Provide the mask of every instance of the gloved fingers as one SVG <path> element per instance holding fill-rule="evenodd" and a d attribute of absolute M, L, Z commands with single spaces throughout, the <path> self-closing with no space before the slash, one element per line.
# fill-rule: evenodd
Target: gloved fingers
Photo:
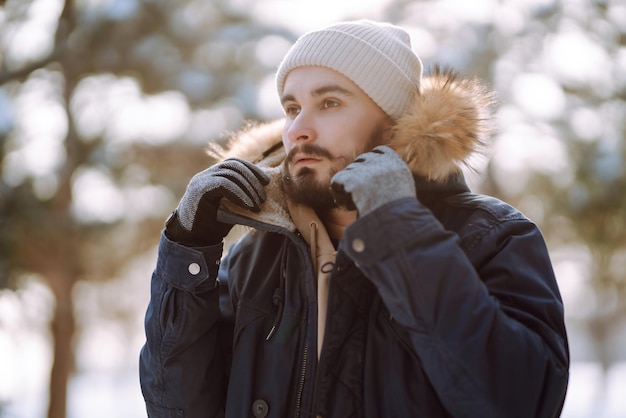
<path fill-rule="evenodd" d="M 410 169 L 398 154 L 394 150 L 387 146 L 378 146 L 370 151 L 360 155 L 343 170 L 359 170 L 364 176 L 369 178 L 380 175 L 387 176 L 392 172 L 403 172 L 410 173 Z"/>
<path fill-rule="evenodd" d="M 246 203 L 245 205 L 251 208 L 256 207 L 260 207 L 261 203 L 266 200 L 266 193 L 263 185 L 259 179 L 245 170 L 241 171 L 232 170 L 224 167 L 221 167 L 212 174 L 215 184 L 210 188 L 215 189 L 219 186 L 220 190 L 229 191 L 232 193 L 245 195 L 252 201 L 252 205 Z M 243 197 L 240 203 L 245 203 Z"/>
<path fill-rule="evenodd" d="M 221 197 L 225 198 L 237 205 L 255 211 L 259 211 L 263 200 L 253 191 L 241 187 L 241 185 L 229 178 L 217 176 L 215 185 L 216 189 Z"/>
<path fill-rule="evenodd" d="M 360 155 L 356 158 L 354 162 L 364 163 L 362 162 L 371 163 L 375 163 L 382 160 L 394 160 L 396 159 L 401 160 L 397 153 L 387 146 L 377 146 L 371 150 Z"/>
<path fill-rule="evenodd" d="M 381 204 L 400 196 L 411 195 L 414 186 L 410 169 L 397 153 L 387 146 L 380 146 L 360 155 L 352 162 L 342 170 L 335 174 L 331 180 L 331 190 L 336 203 L 352 210 L 357 209 L 360 214 L 365 213 Z M 406 184 L 407 190 L 403 189 Z"/>
<path fill-rule="evenodd" d="M 220 175 L 234 181 L 251 197 L 259 204 L 266 200 L 266 194 L 264 188 L 270 181 L 269 177 L 257 166 L 245 160 L 233 158 L 226 160 L 218 165 L 215 175 Z"/>
<path fill-rule="evenodd" d="M 402 159 L 393 149 L 388 146 L 381 145 L 376 147 L 369 152 L 375 160 L 382 160 L 396 163 L 402 165 L 406 165 Z"/>
<path fill-rule="evenodd" d="M 373 149 L 367 152 L 361 154 L 354 159 L 349 165 L 344 168 L 344 170 L 362 169 L 366 166 L 368 168 L 375 167 L 383 160 L 389 158 L 393 158 L 398 155 L 390 148 L 386 146 L 378 146 Z"/>
<path fill-rule="evenodd" d="M 252 182 L 253 180 L 251 176 L 253 176 L 264 186 L 269 184 L 270 180 L 266 173 L 263 172 L 261 168 L 250 162 L 246 160 L 238 158 L 231 158 L 226 160 L 219 164 L 219 166 L 231 169 L 241 173 L 246 177 Z"/>
<path fill-rule="evenodd" d="M 352 194 L 346 190 L 344 184 L 336 180 L 337 175 L 336 174 L 331 183 L 331 190 L 335 203 L 340 206 L 344 207 L 348 210 L 355 210 L 357 209 L 352 198 Z"/>
<path fill-rule="evenodd" d="M 375 154 L 395 154 L 395 153 L 390 147 L 382 145 L 381 145 L 374 148 L 369 152 L 371 152 Z"/>
<path fill-rule="evenodd" d="M 266 198 L 264 187 L 269 183 L 269 177 L 258 167 L 246 161 L 237 159 L 230 159 L 215 165 L 195 175 L 188 184 L 186 191 L 177 208 L 177 218 L 182 228 L 187 231 L 191 231 L 199 225 L 204 225 L 204 229 L 208 226 L 214 229 L 219 228 L 218 234 L 222 232 L 215 219 L 215 214 L 220 199 L 225 198 L 242 207 L 257 211 Z M 199 206 L 203 206 L 202 213 L 198 218 Z"/>

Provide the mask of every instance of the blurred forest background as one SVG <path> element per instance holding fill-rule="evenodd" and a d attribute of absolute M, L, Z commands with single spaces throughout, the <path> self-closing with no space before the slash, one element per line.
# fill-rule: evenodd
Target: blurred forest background
<path fill-rule="evenodd" d="M 160 230 L 168 213 L 175 207 L 191 175 L 212 163 L 204 151 L 209 141 L 222 141 L 248 121 L 276 119 L 282 116 L 274 88 L 274 71 L 291 43 L 305 31 L 342 19 L 369 18 L 397 23 L 411 32 L 413 47 L 428 69 L 439 63 L 487 81 L 498 93 L 498 130 L 488 158 L 476 159 L 478 173 L 468 173 L 473 188 L 514 204 L 540 225 L 548 241 L 565 302 L 574 367 L 564 417 L 626 416 L 626 407 L 616 385 L 626 383 L 626 146 L 626 4 L 620 0 L 368 0 L 343 2 L 324 0 L 0 0 L 0 418 L 145 417 L 136 369 L 138 353 L 144 340 L 142 319 L 148 300 L 148 286 Z"/>

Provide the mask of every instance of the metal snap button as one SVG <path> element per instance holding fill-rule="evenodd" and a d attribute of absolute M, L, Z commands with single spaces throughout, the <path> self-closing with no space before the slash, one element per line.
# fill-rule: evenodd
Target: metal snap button
<path fill-rule="evenodd" d="M 269 407 L 266 401 L 262 400 L 263 399 L 258 399 L 253 402 L 252 409 L 253 414 L 255 418 L 266 418 L 269 412 Z"/>
<path fill-rule="evenodd" d="M 194 263 L 189 264 L 188 269 L 189 273 L 195 276 L 195 275 L 199 274 L 200 270 L 200 266 L 199 264 L 194 262 Z"/>
<path fill-rule="evenodd" d="M 352 241 L 352 249 L 356 252 L 360 253 L 364 251 L 365 249 L 365 244 L 363 240 L 359 238 L 357 238 Z"/>

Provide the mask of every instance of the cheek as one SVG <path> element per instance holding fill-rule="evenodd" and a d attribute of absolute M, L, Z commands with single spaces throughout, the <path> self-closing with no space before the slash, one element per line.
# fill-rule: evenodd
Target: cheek
<path fill-rule="evenodd" d="M 344 142 L 342 145 L 343 155 L 349 155 L 354 154 L 355 157 L 365 151 L 368 146 L 371 142 L 372 135 L 376 132 L 375 126 L 374 126 L 368 121 L 363 121 L 363 124 L 351 126 L 350 135 L 346 135 Z"/>
<path fill-rule="evenodd" d="M 287 129 L 285 128 L 282 133 L 281 139 L 283 146 L 284 149 L 287 154 L 293 146 L 293 144 L 288 140 L 287 135 Z"/>

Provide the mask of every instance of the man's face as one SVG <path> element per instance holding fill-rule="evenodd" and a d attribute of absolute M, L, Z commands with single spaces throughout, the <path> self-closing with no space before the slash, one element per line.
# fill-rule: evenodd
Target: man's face
<path fill-rule="evenodd" d="M 292 200 L 320 209 L 326 209 L 334 206 L 329 186 L 331 177 L 350 163 L 360 154 L 383 142 L 385 129 L 394 123 L 352 80 L 329 68 L 316 66 L 294 68 L 287 76 L 281 101 L 286 115 L 286 121 L 282 137 L 286 153 L 284 186 L 285 190 Z"/>

